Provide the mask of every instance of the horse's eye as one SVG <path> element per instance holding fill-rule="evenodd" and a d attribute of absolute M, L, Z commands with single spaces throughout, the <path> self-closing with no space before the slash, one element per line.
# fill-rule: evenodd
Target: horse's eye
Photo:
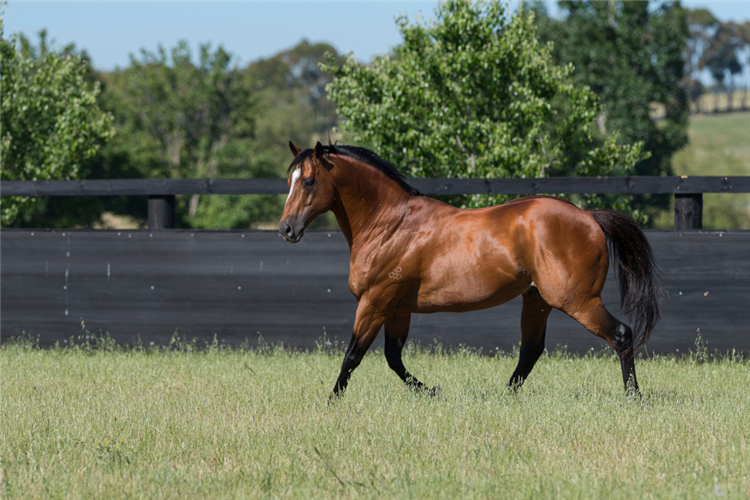
<path fill-rule="evenodd" d="M 303 179 L 303 187 L 308 189 L 313 187 L 315 181 L 311 178 L 307 179 Z"/>

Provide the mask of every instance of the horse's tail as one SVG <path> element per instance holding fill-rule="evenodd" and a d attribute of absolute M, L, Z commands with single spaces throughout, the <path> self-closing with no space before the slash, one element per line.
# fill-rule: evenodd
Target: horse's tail
<path fill-rule="evenodd" d="M 629 318 L 633 331 L 633 355 L 647 341 L 660 317 L 660 307 L 664 294 L 661 277 L 655 262 L 651 247 L 645 235 L 632 218 L 618 212 L 601 210 L 590 212 L 605 234 L 609 248 L 609 253 L 619 286 L 622 310 Z"/>

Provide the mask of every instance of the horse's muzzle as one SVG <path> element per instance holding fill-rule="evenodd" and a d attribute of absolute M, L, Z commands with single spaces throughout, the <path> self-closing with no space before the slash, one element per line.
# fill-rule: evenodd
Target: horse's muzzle
<path fill-rule="evenodd" d="M 296 243 L 300 241 L 304 234 L 304 224 L 298 224 L 294 225 L 290 224 L 289 219 L 283 220 L 279 223 L 279 231 L 283 238 L 287 241 L 292 243 Z"/>

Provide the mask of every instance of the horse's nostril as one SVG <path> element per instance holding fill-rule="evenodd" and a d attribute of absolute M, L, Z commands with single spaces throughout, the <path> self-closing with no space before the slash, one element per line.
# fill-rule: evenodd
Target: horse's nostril
<path fill-rule="evenodd" d="M 289 223 L 286 223 L 285 226 L 285 234 L 289 237 L 291 237 L 293 233 L 293 231 Z"/>

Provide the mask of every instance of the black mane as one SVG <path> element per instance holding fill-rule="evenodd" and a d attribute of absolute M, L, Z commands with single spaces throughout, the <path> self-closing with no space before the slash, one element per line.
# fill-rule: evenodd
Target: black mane
<path fill-rule="evenodd" d="M 367 164 L 379 170 L 389 178 L 393 180 L 404 190 L 410 194 L 417 196 L 426 196 L 408 184 L 403 174 L 393 165 L 380 157 L 375 153 L 365 148 L 347 145 L 335 144 L 330 143 L 326 146 L 323 145 L 324 157 L 332 154 L 349 157 Z M 298 154 L 291 163 L 287 171 L 287 175 L 298 166 L 304 163 L 304 161 L 313 157 L 314 149 L 306 149 Z"/>

